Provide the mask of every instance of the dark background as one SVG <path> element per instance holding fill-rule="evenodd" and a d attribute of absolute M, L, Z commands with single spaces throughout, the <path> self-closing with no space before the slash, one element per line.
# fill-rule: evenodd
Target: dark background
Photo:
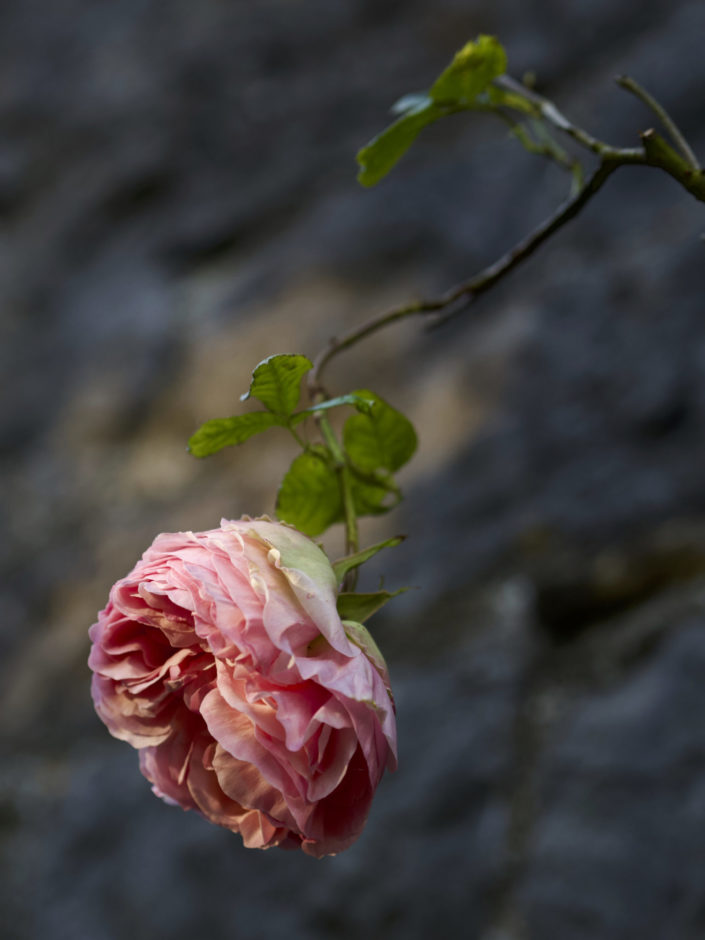
<path fill-rule="evenodd" d="M 109 737 L 90 705 L 86 631 L 108 592 L 160 530 L 211 528 L 223 517 L 272 511 L 278 478 L 294 451 L 277 433 L 200 463 L 185 453 L 185 440 L 204 419 L 235 412 L 254 364 L 275 351 L 314 353 L 335 333 L 396 302 L 441 290 L 493 260 L 562 200 L 568 183 L 559 170 L 526 153 L 488 118 L 465 116 L 431 129 L 388 180 L 371 192 L 356 186 L 353 154 L 385 124 L 387 107 L 401 94 L 426 87 L 464 41 L 483 31 L 500 35 L 515 75 L 535 69 L 541 89 L 590 130 L 616 144 L 632 145 L 653 119 L 611 81 L 629 71 L 661 98 L 705 157 L 705 4 L 672 0 L 477 0 L 263 0 L 0 1 L 0 356 L 2 360 L 2 557 L 0 834 L 3 937 L 19 940 L 142 940 L 148 938 L 469 938 L 473 940 L 692 940 L 705 936 L 705 343 L 703 208 L 662 173 L 623 169 L 575 222 L 463 318 L 430 335 L 419 321 L 395 328 L 340 358 L 327 376 L 333 392 L 368 385 L 413 416 L 421 448 L 404 476 L 408 499 L 395 516 L 364 525 L 366 542 L 402 530 L 412 536 L 384 562 L 389 586 L 418 585 L 372 626 L 390 662 L 398 703 L 401 769 L 382 783 L 364 836 L 347 854 L 320 862 L 292 853 L 245 851 L 236 836 L 158 802 L 138 772 L 136 752 Z"/>

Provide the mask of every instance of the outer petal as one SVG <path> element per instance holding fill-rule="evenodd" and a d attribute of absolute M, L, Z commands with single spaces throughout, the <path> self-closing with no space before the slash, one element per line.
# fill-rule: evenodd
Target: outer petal
<path fill-rule="evenodd" d="M 310 539 L 292 527 L 263 520 L 254 520 L 247 523 L 239 522 L 237 526 L 248 527 L 245 534 L 263 542 L 270 548 L 269 563 L 281 570 L 302 607 L 333 648 L 346 655 L 352 655 L 352 648 L 346 636 L 336 608 L 337 584 L 334 572 L 324 552 Z M 221 524 L 225 526 L 229 524 L 224 520 Z"/>
<path fill-rule="evenodd" d="M 338 695 L 341 699 L 364 704 L 376 715 L 375 721 L 380 724 L 392 754 L 396 756 L 397 741 L 393 705 L 379 673 L 364 655 L 360 654 L 354 659 L 345 659 L 332 651 L 321 650 L 316 657 L 297 658 L 296 665 L 303 679 L 311 679 Z"/>
<path fill-rule="evenodd" d="M 382 654 L 370 633 L 362 624 L 352 621 L 342 621 L 347 636 L 367 657 L 381 676 L 391 701 L 394 703 L 387 664 Z"/>
<path fill-rule="evenodd" d="M 302 844 L 303 851 L 318 858 L 340 852 L 347 848 L 358 838 L 364 827 L 370 809 L 374 788 L 370 782 L 362 751 L 358 749 L 349 764 L 347 773 L 338 787 L 325 799 L 319 803 L 309 825 L 308 834 Z"/>

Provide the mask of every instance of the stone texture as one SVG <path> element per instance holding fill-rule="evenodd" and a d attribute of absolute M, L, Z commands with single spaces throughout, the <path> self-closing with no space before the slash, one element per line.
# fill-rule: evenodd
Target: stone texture
<path fill-rule="evenodd" d="M 702 210 L 670 180 L 646 170 L 621 171 L 578 220 L 465 316 L 433 334 L 411 322 L 340 358 L 327 377 L 333 390 L 370 386 L 412 415 L 422 436 L 419 453 L 403 476 L 408 499 L 394 518 L 364 522 L 365 539 L 405 530 L 412 536 L 383 562 L 388 585 L 418 585 L 380 615 L 374 632 L 389 657 L 399 702 L 401 769 L 383 784 L 364 838 L 347 854 L 321 863 L 285 853 L 247 853 L 231 835 L 158 803 L 137 771 L 135 753 L 107 736 L 88 702 L 87 629 L 112 584 L 161 530 L 210 528 L 221 517 L 270 511 L 290 444 L 276 437 L 199 463 L 184 453 L 185 441 L 203 419 L 234 412 L 254 364 L 272 352 L 316 352 L 332 334 L 408 297 L 443 289 L 494 259 L 564 198 L 567 180 L 479 117 L 432 128 L 382 187 L 362 192 L 354 182 L 353 152 L 383 125 L 389 103 L 432 78 L 463 39 L 483 30 L 500 34 L 516 74 L 535 68 L 542 88 L 595 133 L 627 145 L 652 121 L 640 104 L 613 87 L 613 74 L 631 72 L 667 103 L 700 154 L 705 152 L 703 112 L 705 10 L 700 2 L 457 2 L 183 2 L 10 0 L 0 5 L 0 331 L 3 618 L 0 636 L 0 852 L 3 868 L 0 921 L 11 940 L 138 940 L 143 937 L 425 938 L 433 934 L 483 939 L 697 940 L 705 930 L 703 871 L 705 604 L 705 387 Z"/>

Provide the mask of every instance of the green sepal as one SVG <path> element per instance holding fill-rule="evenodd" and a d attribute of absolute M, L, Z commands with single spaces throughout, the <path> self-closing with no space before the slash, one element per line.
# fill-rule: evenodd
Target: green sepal
<path fill-rule="evenodd" d="M 343 592 L 338 595 L 337 602 L 337 610 L 342 620 L 363 623 L 390 600 L 410 588 L 402 588 L 394 592 L 382 591 L 370 593 Z"/>
<path fill-rule="evenodd" d="M 406 537 L 403 535 L 399 535 L 386 540 L 350 555 L 341 558 L 332 563 L 332 566 L 336 576 L 338 583 L 342 583 L 345 576 L 349 571 L 355 569 L 369 560 L 382 550 L 389 547 L 395 547 L 403 542 Z"/>

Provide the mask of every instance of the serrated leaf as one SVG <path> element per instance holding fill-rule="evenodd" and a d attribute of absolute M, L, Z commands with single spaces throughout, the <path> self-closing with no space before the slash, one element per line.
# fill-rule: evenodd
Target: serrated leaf
<path fill-rule="evenodd" d="M 405 536 L 395 536 L 351 555 L 346 556 L 335 561 L 332 565 L 334 571 L 338 582 L 342 582 L 347 572 L 358 567 L 376 555 L 379 551 L 389 547 L 395 547 L 404 541 Z"/>
<path fill-rule="evenodd" d="M 342 592 L 338 595 L 337 604 L 337 610 L 342 620 L 351 621 L 362 623 L 366 620 L 393 598 L 404 592 L 409 588 L 402 588 L 394 592 L 382 591 L 371 593 Z"/>
<path fill-rule="evenodd" d="M 316 453 L 306 452 L 295 458 L 283 480 L 278 493 L 276 511 L 278 518 L 293 525 L 306 535 L 315 536 L 323 532 L 332 524 L 340 519 L 343 511 L 340 490 L 336 472 L 324 458 Z"/>
<path fill-rule="evenodd" d="M 253 436 L 273 426 L 285 424 L 278 416 L 269 412 L 261 411 L 226 418 L 214 419 L 205 422 L 190 438 L 188 444 L 189 450 L 195 457 L 202 458 L 213 454 L 228 446 L 239 445 Z"/>
<path fill-rule="evenodd" d="M 343 428 L 343 442 L 344 448 L 351 462 L 362 471 L 376 471 L 383 468 L 394 473 L 410 459 L 417 447 L 417 437 L 413 426 L 407 418 L 370 390 L 357 390 L 355 394 L 367 399 L 374 400 L 374 405 L 368 414 L 356 414 L 347 419 Z"/>
<path fill-rule="evenodd" d="M 479 94 L 485 91 L 493 80 L 506 71 L 507 65 L 506 51 L 495 37 L 480 34 L 475 41 L 469 42 L 456 54 L 452 62 L 433 84 L 429 93 L 431 98 L 437 103 L 457 103 L 471 106 Z"/>
<path fill-rule="evenodd" d="M 383 178 L 404 155 L 423 128 L 445 114 L 446 110 L 436 104 L 426 96 L 420 96 L 418 101 L 391 125 L 374 138 L 357 153 L 357 161 L 360 167 L 357 178 L 358 182 L 367 187 L 373 186 Z"/>
<path fill-rule="evenodd" d="M 375 402 L 371 399 L 366 399 L 356 394 L 347 394 L 323 402 L 317 405 L 308 408 L 291 416 L 290 425 L 295 426 L 308 417 L 318 412 L 345 405 L 351 406 L 364 413 L 368 413 Z"/>
<path fill-rule="evenodd" d="M 295 409 L 299 401 L 301 379 L 314 365 L 305 355 L 274 355 L 259 363 L 253 373 L 249 391 L 240 397 L 243 401 L 251 397 L 258 399 L 269 411 L 275 414 L 288 417 Z"/>

